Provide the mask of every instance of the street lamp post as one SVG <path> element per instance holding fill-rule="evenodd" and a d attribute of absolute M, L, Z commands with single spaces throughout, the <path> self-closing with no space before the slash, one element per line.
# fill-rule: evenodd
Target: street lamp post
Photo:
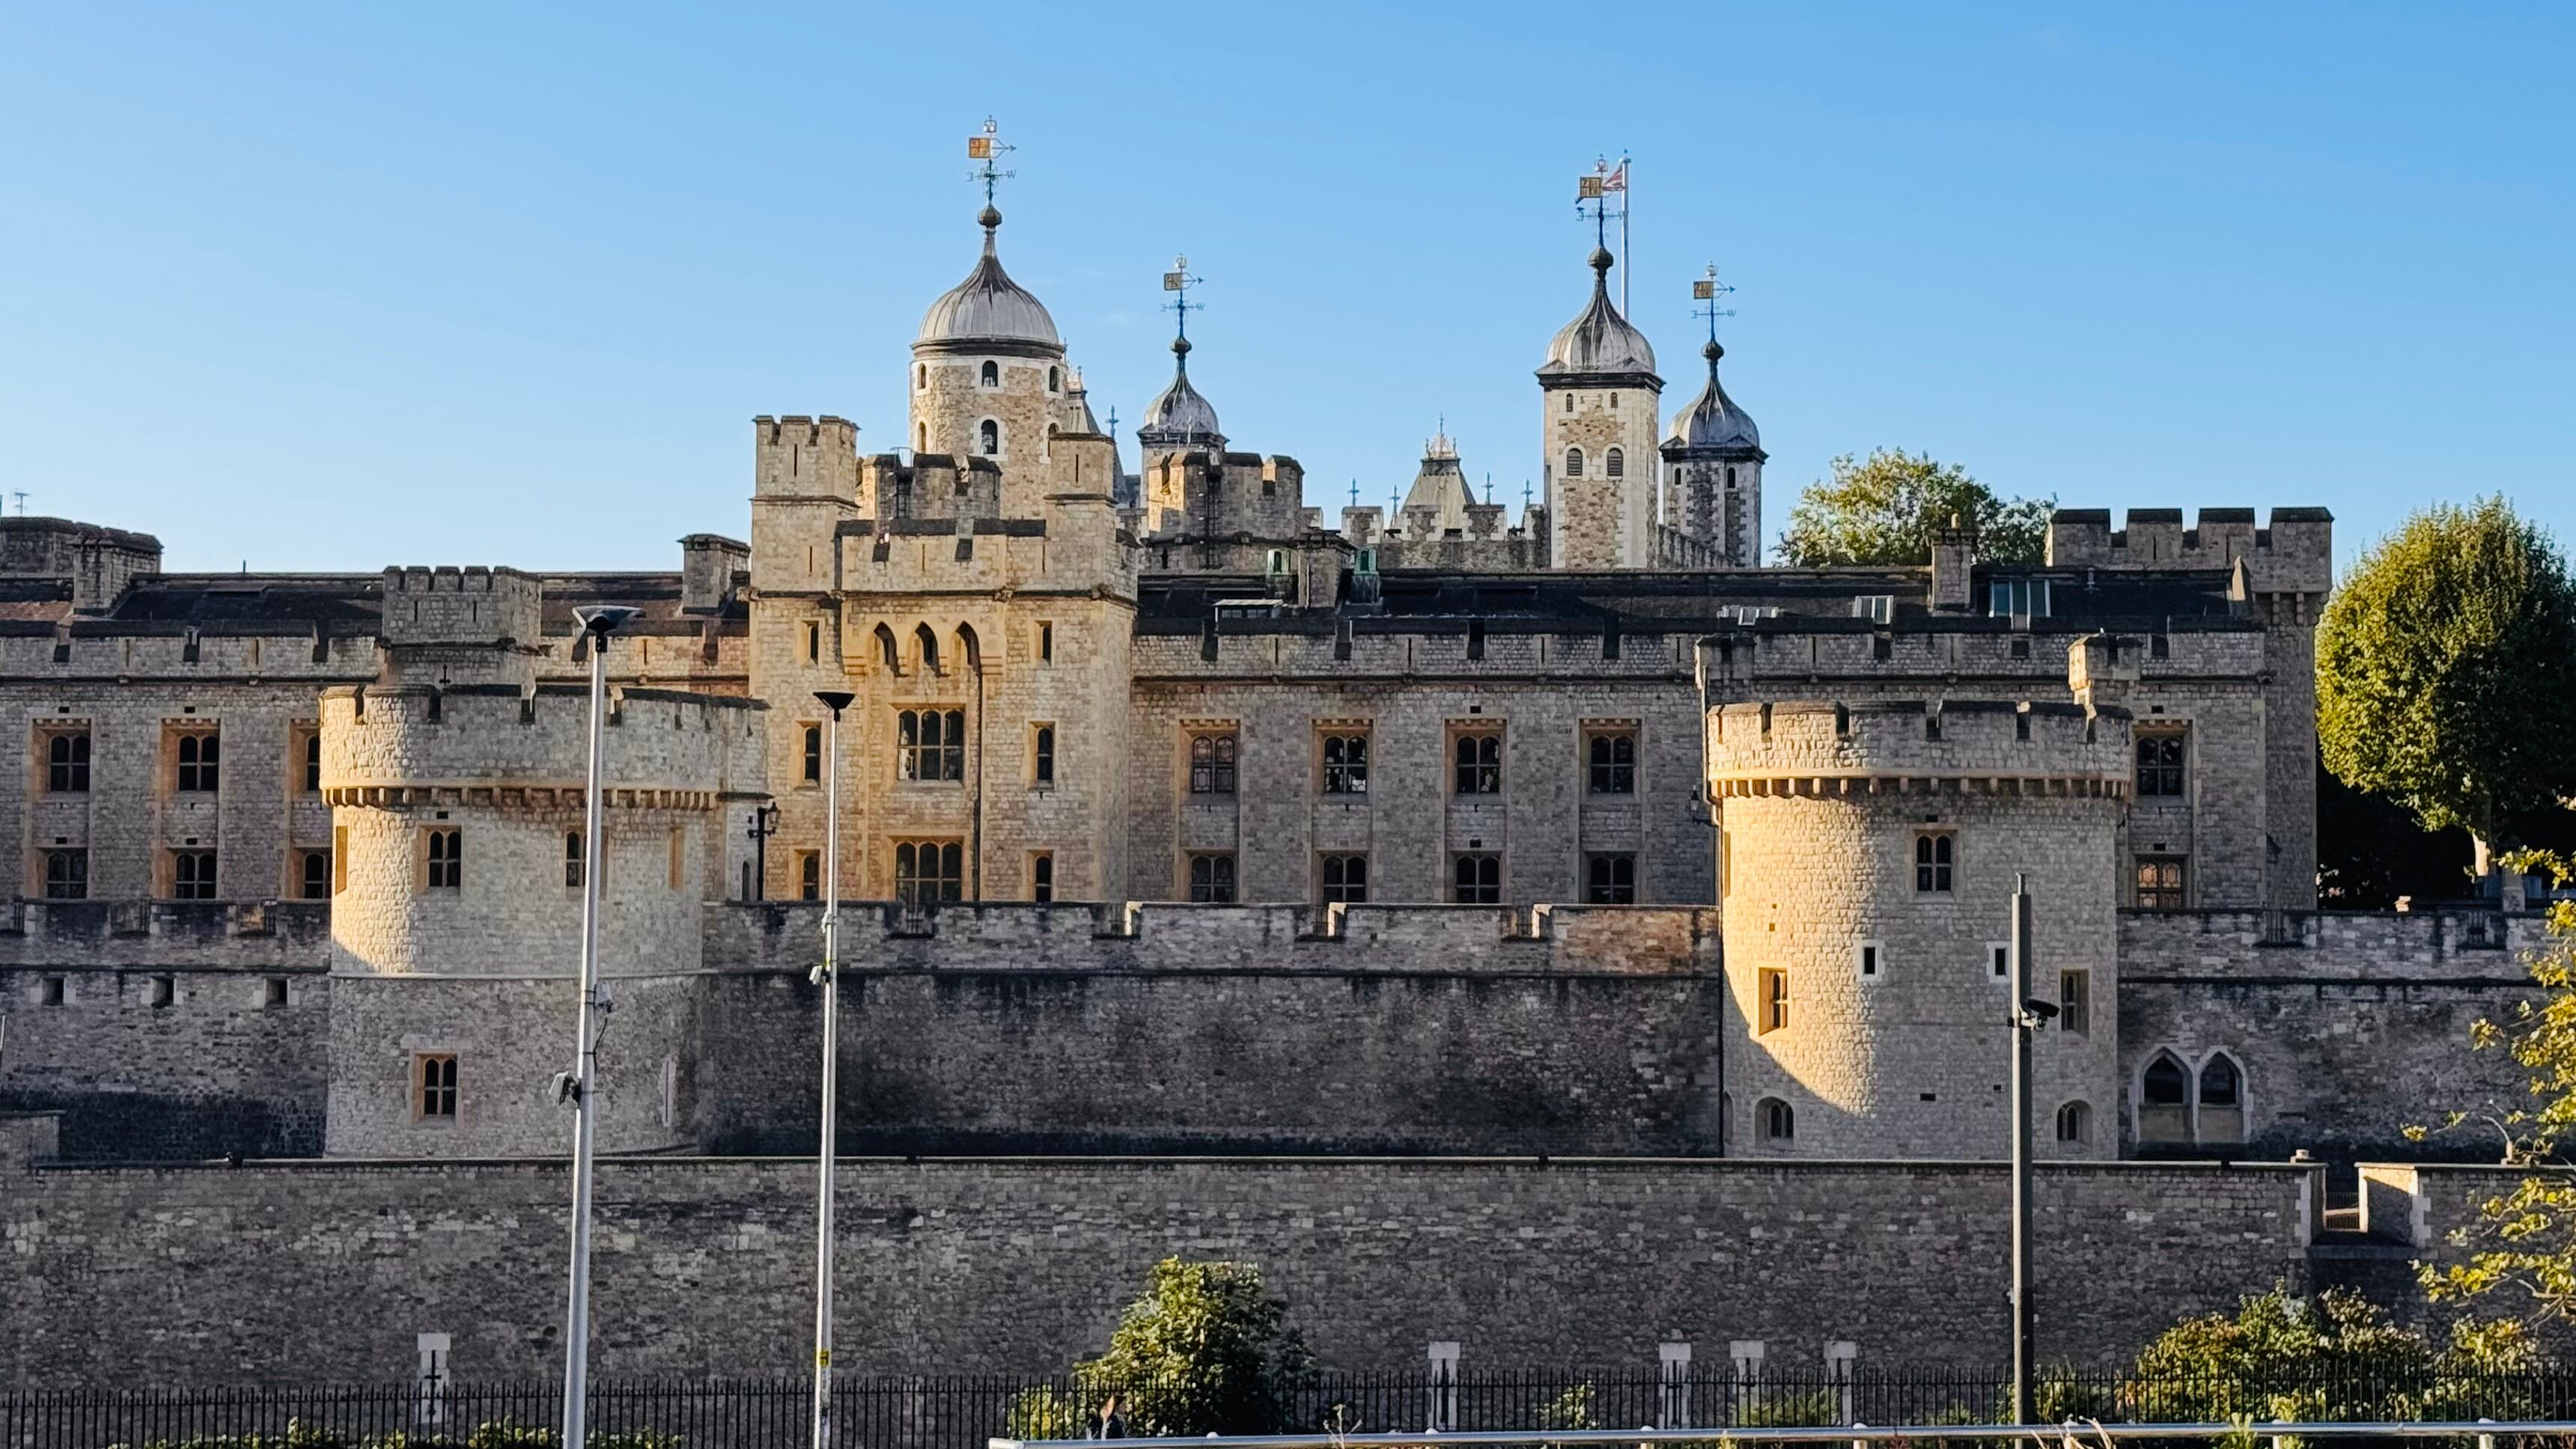
<path fill-rule="evenodd" d="M 764 803 L 753 808 L 746 834 L 755 844 L 755 871 L 752 890 L 746 893 L 746 900 L 765 900 L 766 840 L 777 832 L 780 809 L 775 803 Z"/>
<path fill-rule="evenodd" d="M 2033 915 L 2026 875 L 2018 875 L 2010 900 L 2008 959 L 2012 1046 L 2010 1099 L 2011 1123 L 2011 1250 L 2010 1291 L 2013 1424 L 2033 1423 L 2033 1340 L 2031 1215 L 2032 1211 L 2032 1049 L 2034 1032 L 2059 1013 L 2058 1006 L 2032 997 Z"/>
<path fill-rule="evenodd" d="M 814 1449 L 829 1449 L 831 1438 L 834 1223 L 837 1119 L 837 924 L 840 888 L 837 857 L 839 815 L 837 807 L 838 762 L 837 731 L 842 714 L 855 696 L 846 691 L 817 691 L 814 697 L 829 710 L 825 751 L 826 808 L 825 905 L 822 921 L 824 960 L 812 975 L 822 988 L 822 1045 L 820 1135 L 818 1155 L 817 1268 L 814 1356 L 814 1398 L 812 1424 Z"/>
<path fill-rule="evenodd" d="M 588 760 L 584 791 L 583 892 L 576 1068 L 558 1079 L 558 1099 L 570 1101 L 575 1113 L 571 1247 L 562 1444 L 569 1449 L 583 1449 L 585 1436 L 595 1104 L 594 1092 L 599 1008 L 599 922 L 601 906 L 601 838 L 604 825 L 603 765 L 606 704 L 605 650 L 609 634 L 639 611 L 628 607 L 602 606 L 576 610 L 576 617 L 588 637 L 591 667 Z"/>

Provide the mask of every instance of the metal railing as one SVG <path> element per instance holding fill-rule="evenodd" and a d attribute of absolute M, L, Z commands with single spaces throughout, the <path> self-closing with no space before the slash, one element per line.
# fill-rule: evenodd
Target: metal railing
<path fill-rule="evenodd" d="M 844 1377 L 834 1388 L 834 1444 L 852 1449 L 983 1449 L 988 1444 L 1087 1443 L 1108 1423 L 1130 1447 L 1175 1426 L 1282 1430 L 1284 1435 L 1235 1442 L 1278 1449 L 1412 1445 L 1690 1443 L 1892 1439 L 2000 1441 L 2033 1430 L 1997 1427 L 2008 1417 L 2009 1383 L 2001 1373 L 1944 1370 L 1754 1371 L 1676 1365 L 1673 1372 L 1468 1369 L 1454 1374 L 1328 1372 L 1273 1391 L 1228 1396 L 1199 1385 L 1114 1381 L 1091 1375 Z M 0 1393 L 0 1449 L 556 1449 L 563 1397 L 560 1381 L 438 1381 L 367 1385 L 43 1390 Z M 2342 1437 L 2390 1423 L 2389 1436 L 2576 1436 L 2576 1370 L 2473 1376 L 2361 1369 L 2199 1379 L 2055 1370 L 2038 1377 L 2038 1417 L 2053 1424 L 2098 1423 L 2109 1438 L 2209 1439 L 2251 1422 L 2255 1433 Z M 594 1380 L 586 1397 L 587 1449 L 805 1449 L 810 1431 L 811 1380 L 782 1376 L 756 1379 Z"/>

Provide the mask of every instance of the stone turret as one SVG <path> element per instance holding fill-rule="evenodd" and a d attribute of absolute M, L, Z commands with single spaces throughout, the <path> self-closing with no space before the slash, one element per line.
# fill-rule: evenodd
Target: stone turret
<path fill-rule="evenodd" d="M 2082 1030 L 2050 1030 L 2037 1051 L 2037 1130 L 2045 1149 L 2076 1158 L 2116 1155 L 2121 1101 L 2116 1078 L 2117 825 L 2129 786 L 2128 712 L 2114 705 L 2003 699 L 1799 701 L 1716 704 L 1707 718 L 1708 789 L 1719 810 L 1724 954 L 1738 1041 L 1725 1068 L 1732 1153 L 1821 1157 L 1993 1157 L 2005 1139 L 2006 989 L 1996 961 L 2015 884 L 2026 881 L 2039 903 L 2034 992 L 2047 1001 L 2065 996 Z"/>
<path fill-rule="evenodd" d="M 321 698 L 322 794 L 332 810 L 332 1066 L 326 1151 L 334 1155 L 507 1155 L 560 1153 L 566 1122 L 545 1091 L 550 1075 L 570 1065 L 562 1028 L 580 956 L 589 703 L 581 686 L 409 685 L 331 688 Z M 617 1006 L 601 1056 L 602 1150 L 648 1150 L 688 1145 L 685 1045 L 702 936 L 701 903 L 723 895 L 733 843 L 718 803 L 763 787 L 757 704 L 741 699 L 633 689 L 615 698 L 605 735 L 605 838 L 597 845 L 605 901 L 600 958 Z"/>

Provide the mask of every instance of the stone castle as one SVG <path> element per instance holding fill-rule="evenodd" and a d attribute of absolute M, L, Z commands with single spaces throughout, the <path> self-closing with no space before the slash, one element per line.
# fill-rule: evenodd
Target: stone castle
<path fill-rule="evenodd" d="M 603 1150 L 708 1155 L 810 1152 L 816 1124 L 818 901 L 845 897 L 844 1144 L 856 1152 L 1305 1159 L 1530 1157 L 1956 1163 L 1966 1182 L 2005 1149 L 2007 898 L 2020 882 L 2036 897 L 2036 992 L 2059 1008 L 2037 1048 L 2041 1151 L 2069 1164 L 2392 1152 L 2434 1083 L 2514 1091 L 2510 1065 L 2468 1056 L 2466 1025 L 2515 993 L 2528 918 L 2475 907 L 2377 915 L 2317 911 L 2313 634 L 2333 573 L 2325 509 L 2059 511 L 2038 564 L 1981 559 L 1972 531 L 1943 534 L 1927 567 L 1765 568 L 1761 437 L 1705 347 L 1706 381 L 1668 417 L 1654 349 L 1612 302 L 1609 253 L 1537 371 L 1546 496 L 1514 522 L 1470 492 L 1454 446 L 1435 439 L 1400 509 L 1308 507 L 1296 460 L 1233 450 L 1181 341 L 1129 459 L 1099 425 L 1048 310 L 1004 271 L 988 205 L 980 260 L 928 309 L 908 365 L 910 411 L 887 452 L 832 415 L 755 418 L 749 541 L 691 532 L 675 573 L 549 574 L 498 566 L 311 575 L 165 573 L 153 537 L 56 519 L 0 519 L 0 692 L 28 765 L 0 782 L 0 866 L 22 883 L 0 924 L 0 1108 L 46 1117 L 43 1155 L 65 1163 L 234 1157 L 457 1161 L 561 1155 L 569 1123 L 546 1086 L 570 1055 L 583 866 L 588 649 L 572 611 L 612 603 L 641 611 L 607 642 Z M 828 782 L 840 799 L 841 879 L 821 879 Z M 856 694 L 828 752 L 822 689 Z"/>

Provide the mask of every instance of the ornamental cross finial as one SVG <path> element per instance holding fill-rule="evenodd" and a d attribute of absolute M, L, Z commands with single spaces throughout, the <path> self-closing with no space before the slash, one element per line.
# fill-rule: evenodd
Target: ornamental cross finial
<path fill-rule="evenodd" d="M 983 185 L 988 208 L 994 205 L 997 182 L 1015 176 L 1015 171 L 998 169 L 999 158 L 1017 149 L 999 139 L 996 119 L 988 115 L 980 132 L 969 136 L 968 155 L 982 164 L 970 173 L 970 179 L 979 180 Z"/>

